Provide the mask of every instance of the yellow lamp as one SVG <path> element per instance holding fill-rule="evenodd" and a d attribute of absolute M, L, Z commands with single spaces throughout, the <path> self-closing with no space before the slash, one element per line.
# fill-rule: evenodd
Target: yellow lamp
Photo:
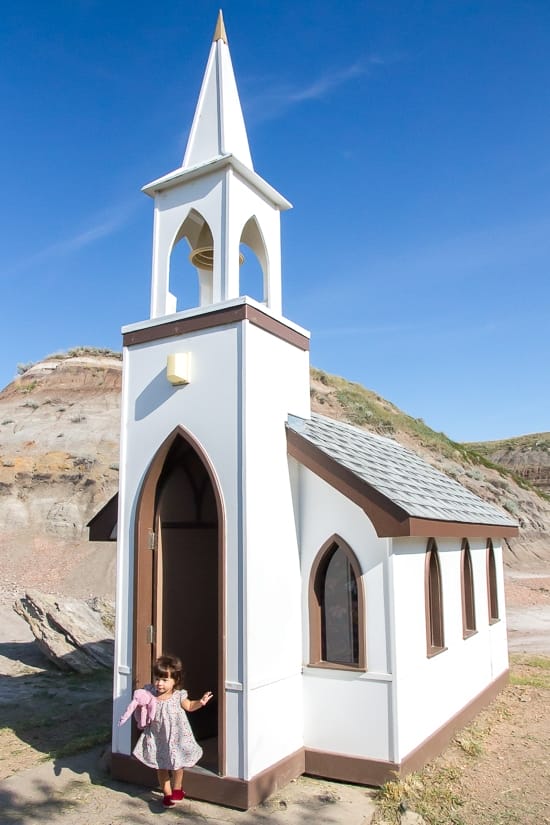
<path fill-rule="evenodd" d="M 185 353 L 173 353 L 168 355 L 167 360 L 167 367 L 166 371 L 167 379 L 172 385 L 187 385 L 190 381 L 190 370 L 191 354 L 187 352 Z"/>

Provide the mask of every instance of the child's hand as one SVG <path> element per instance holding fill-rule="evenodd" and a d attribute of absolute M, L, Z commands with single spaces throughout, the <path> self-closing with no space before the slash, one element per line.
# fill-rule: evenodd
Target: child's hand
<path fill-rule="evenodd" d="M 213 693 L 208 691 L 202 696 L 200 700 L 200 704 L 204 707 L 213 697 Z"/>

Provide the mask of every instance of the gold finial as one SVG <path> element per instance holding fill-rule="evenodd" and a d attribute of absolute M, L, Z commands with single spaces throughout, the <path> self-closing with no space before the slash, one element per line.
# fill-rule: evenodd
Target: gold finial
<path fill-rule="evenodd" d="M 222 11 L 220 8 L 217 20 L 216 27 L 213 38 L 213 43 L 221 39 L 227 44 L 227 37 L 225 29 Z"/>

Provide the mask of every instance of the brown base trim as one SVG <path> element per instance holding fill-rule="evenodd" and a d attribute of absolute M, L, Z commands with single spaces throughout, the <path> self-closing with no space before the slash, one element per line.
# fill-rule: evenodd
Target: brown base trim
<path fill-rule="evenodd" d="M 301 749 L 260 773 L 248 781 L 228 777 L 224 777 L 194 768 L 186 769 L 184 775 L 184 787 L 187 795 L 191 798 L 242 810 L 246 810 L 258 804 L 299 776 L 304 773 L 304 751 Z M 148 787 L 158 787 L 158 783 L 156 771 L 144 765 L 132 756 L 113 752 L 111 760 L 111 774 L 114 779 Z"/>
<path fill-rule="evenodd" d="M 468 724 L 483 708 L 487 706 L 508 683 L 509 679 L 509 670 L 507 670 L 479 694 L 473 700 L 410 753 L 402 760 L 399 774 L 403 776 L 419 769 L 442 752 L 452 738 L 456 731 Z"/>
<path fill-rule="evenodd" d="M 284 759 L 252 778 L 249 783 L 249 807 L 256 805 L 263 801 L 278 790 L 286 785 L 291 781 L 302 775 L 305 771 L 305 759 L 304 750 L 300 749 L 288 757 Z"/>
<path fill-rule="evenodd" d="M 379 786 L 395 778 L 400 768 L 397 764 L 380 760 L 374 760 L 361 757 L 354 757 L 336 753 L 307 749 L 305 753 L 305 773 L 310 775 L 345 782 L 373 786 Z"/>
<path fill-rule="evenodd" d="M 300 749 L 254 777 L 249 781 L 220 776 L 194 768 L 185 770 L 184 786 L 188 797 L 242 810 L 246 810 L 260 803 L 294 779 L 303 774 L 339 781 L 371 786 L 380 786 L 386 782 L 420 769 L 429 761 L 440 754 L 457 730 L 465 725 L 507 685 L 509 673 L 508 669 L 464 708 L 414 750 L 400 764 L 310 749 Z M 147 767 L 131 756 L 113 753 L 111 763 L 111 775 L 116 779 L 148 787 L 158 787 L 156 771 Z"/>

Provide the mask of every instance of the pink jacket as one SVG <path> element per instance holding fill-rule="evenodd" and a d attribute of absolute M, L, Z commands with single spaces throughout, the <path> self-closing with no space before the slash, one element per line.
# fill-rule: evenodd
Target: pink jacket
<path fill-rule="evenodd" d="M 146 689 L 137 689 L 133 695 L 133 699 L 120 719 L 118 725 L 119 727 L 126 722 L 133 712 L 138 728 L 141 730 L 148 726 L 154 719 L 156 710 L 157 702 L 156 697 Z"/>

